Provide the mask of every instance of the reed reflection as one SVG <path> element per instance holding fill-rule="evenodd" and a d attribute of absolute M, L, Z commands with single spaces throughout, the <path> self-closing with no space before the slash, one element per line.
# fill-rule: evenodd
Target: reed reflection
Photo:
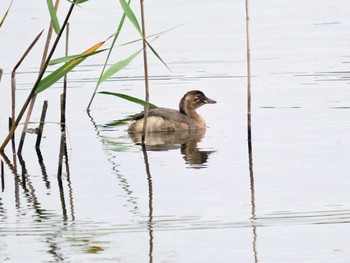
<path fill-rule="evenodd" d="M 257 243 L 257 227 L 255 223 L 256 219 L 256 215 L 255 196 L 255 185 L 254 181 L 253 160 L 253 151 L 252 144 L 251 140 L 248 140 L 248 150 L 249 170 L 250 183 L 251 199 L 251 216 L 253 235 L 253 240 L 252 244 L 253 246 L 254 262 L 256 263 L 258 262 Z"/>
<path fill-rule="evenodd" d="M 113 127 L 124 122 L 122 121 L 118 121 L 108 124 L 100 126 L 96 124 L 95 120 L 88 111 L 88 115 L 96 133 L 96 134 L 100 139 L 100 141 L 106 154 L 118 181 L 118 184 L 125 193 L 126 200 L 131 209 L 130 211 L 134 214 L 139 214 L 139 205 L 136 197 L 129 182 L 127 177 L 126 177 L 119 171 L 118 167 L 119 165 L 113 152 L 114 150 L 119 151 L 119 147 L 114 139 L 108 137 L 103 135 L 103 131 L 109 130 L 107 128 Z"/>
<path fill-rule="evenodd" d="M 36 148 L 37 158 L 38 156 L 38 162 L 40 166 L 42 175 L 42 179 L 44 182 L 47 190 L 48 188 L 48 191 L 51 187 L 51 184 L 49 180 L 48 173 L 47 175 L 46 167 L 44 163 L 42 154 L 40 148 Z"/>
<path fill-rule="evenodd" d="M 1 191 L 3 192 L 5 188 L 4 173 L 4 164 L 2 159 L 1 162 Z"/>
<path fill-rule="evenodd" d="M 6 217 L 6 210 L 3 205 L 2 199 L 0 196 L 0 219 L 5 219 Z"/>
<path fill-rule="evenodd" d="M 149 237 L 149 262 L 152 263 L 153 261 L 153 242 L 154 238 L 153 233 L 153 189 L 152 178 L 149 165 L 147 152 L 146 145 L 142 143 L 142 151 L 144 156 L 145 168 L 147 176 L 148 187 L 149 201 L 149 205 L 148 224 L 147 222 Z"/>
<path fill-rule="evenodd" d="M 16 165 L 13 165 L 10 160 L 5 154 L 6 153 L 0 152 L 0 154 L 3 159 L 14 176 L 14 180 L 15 196 L 15 200 L 16 208 L 19 208 L 20 201 L 19 194 L 19 184 L 20 180 L 19 176 L 17 172 L 17 168 Z M 5 185 L 5 182 L 4 183 Z"/>
<path fill-rule="evenodd" d="M 21 205 L 20 198 L 20 193 L 19 189 L 21 187 L 28 203 L 31 204 L 35 212 L 35 214 L 39 220 L 46 218 L 46 210 L 41 208 L 41 204 L 36 194 L 34 186 L 29 177 L 25 162 L 21 155 L 17 155 L 21 166 L 21 176 L 18 175 L 17 169 L 10 161 L 6 155 L 2 152 L 2 156 L 9 168 L 12 172 L 14 176 L 15 190 L 15 199 L 16 209 L 20 209 Z"/>
<path fill-rule="evenodd" d="M 4 192 L 5 188 L 4 173 L 4 164 L 2 159 L 1 162 L 1 192 Z M 0 218 L 4 217 L 5 215 L 5 209 L 4 209 L 1 197 L 0 198 Z"/>
<path fill-rule="evenodd" d="M 45 219 L 47 219 L 48 212 L 44 209 L 43 209 L 38 197 L 37 197 L 35 188 L 31 180 L 28 172 L 26 166 L 26 164 L 21 154 L 18 154 L 18 159 L 22 169 L 21 178 L 22 180 L 21 185 L 24 191 L 27 201 L 32 204 L 32 207 L 36 213 L 35 214 L 40 220 Z M 18 204 L 18 207 L 20 207 L 20 204 Z"/>
<path fill-rule="evenodd" d="M 59 153 L 58 168 L 57 177 L 60 194 L 60 197 L 63 217 L 64 221 L 68 220 L 67 209 L 65 198 L 65 194 L 62 177 L 63 173 L 63 161 L 64 163 L 65 171 L 68 189 L 69 203 L 71 219 L 75 220 L 74 212 L 73 191 L 72 185 L 70 179 L 70 172 L 69 167 L 68 156 L 66 140 L 66 133 L 64 130 L 61 134 L 60 146 Z"/>
<path fill-rule="evenodd" d="M 24 189 L 23 190 L 24 197 L 34 210 L 35 214 L 38 219 L 48 219 L 50 212 L 43 208 L 36 193 L 35 185 L 32 181 L 29 173 L 27 169 L 26 163 L 21 153 L 17 154 L 18 159 L 21 171 L 17 169 L 16 165 L 12 164 L 9 158 L 2 152 L 1 155 L 4 161 L 14 176 L 15 192 L 15 203 L 17 209 L 21 209 L 20 188 Z M 68 188 L 68 195 L 71 220 L 75 220 L 74 211 L 73 189 L 70 178 L 69 166 L 65 132 L 63 132 L 61 137 L 57 179 L 64 220 L 66 221 L 68 218 L 67 208 L 64 187 L 64 179 L 62 175 L 65 174 Z M 40 166 L 42 175 L 42 180 L 45 184 L 46 189 L 51 189 L 51 184 L 44 161 L 44 158 L 39 148 L 36 148 L 39 166 Z M 2 181 L 3 190 L 5 191 L 5 176 Z M 66 168 L 64 171 L 62 167 Z"/>
<path fill-rule="evenodd" d="M 153 133 L 146 133 L 145 142 L 145 146 L 147 151 L 165 151 L 177 149 L 180 149 L 180 153 L 182 154 L 186 164 L 187 164 L 192 168 L 201 168 L 205 167 L 204 165 L 208 160 L 209 155 L 216 151 L 212 150 L 204 150 L 199 148 L 198 144 L 203 138 L 205 134 L 205 129 L 199 129 L 201 130 L 192 131 L 186 130 L 166 133 L 161 132 Z M 137 144 L 141 144 L 141 133 L 133 133 L 129 135 L 133 142 Z"/>

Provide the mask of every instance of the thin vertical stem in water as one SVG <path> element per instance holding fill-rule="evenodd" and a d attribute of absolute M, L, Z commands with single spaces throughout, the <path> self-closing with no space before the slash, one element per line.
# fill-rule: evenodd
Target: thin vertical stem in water
<path fill-rule="evenodd" d="M 15 168 L 17 166 L 16 155 L 15 137 L 15 135 L 14 133 L 11 139 L 12 150 L 13 156 L 13 160 Z M 13 124 L 12 125 L 13 120 L 10 116 L 9 119 L 9 130 L 10 130 Z"/>
<path fill-rule="evenodd" d="M 13 121 L 15 118 L 15 105 L 16 99 L 15 101 L 16 93 L 16 71 L 29 53 L 34 46 L 37 42 L 41 36 L 44 30 L 42 30 L 35 38 L 26 50 L 22 56 L 13 69 L 11 75 L 11 94 L 12 110 L 12 114 L 11 115 Z"/>
<path fill-rule="evenodd" d="M 4 173 L 4 164 L 2 159 L 1 161 L 1 188 L 3 193 L 5 188 Z"/>
<path fill-rule="evenodd" d="M 33 110 L 36 98 L 36 95 L 34 95 L 30 101 L 30 104 L 23 127 L 20 139 L 17 152 L 20 155 L 22 152 L 23 146 L 29 122 L 32 111 Z M 23 113 L 24 115 L 24 112 Z"/>
<path fill-rule="evenodd" d="M 247 55 L 247 116 L 248 140 L 250 143 L 251 139 L 251 75 L 250 56 L 250 40 L 249 21 L 249 0 L 246 0 L 246 35 Z"/>
<path fill-rule="evenodd" d="M 63 84 L 63 93 L 61 97 L 61 131 L 63 132 L 65 128 L 66 122 L 66 107 L 67 89 L 67 73 L 64 77 Z M 69 40 L 69 23 L 67 23 L 66 31 L 66 35 L 65 52 L 65 56 L 68 56 Z"/>
<path fill-rule="evenodd" d="M 26 134 L 26 133 L 30 119 L 35 103 L 37 94 L 33 94 L 32 98 L 30 102 L 29 108 L 23 127 L 19 144 L 18 150 L 18 154 L 21 154 Z M 51 39 L 53 31 L 53 25 L 51 20 L 50 23 L 46 41 L 42 57 L 40 68 L 40 72 L 42 71 L 45 66 L 45 64 L 47 57 L 48 52 Z M 55 8 L 56 12 L 57 12 L 60 1 L 61 0 L 56 0 L 55 4 Z"/>
<path fill-rule="evenodd" d="M 46 114 L 48 105 L 48 101 L 46 99 L 43 104 L 42 112 L 39 126 L 38 131 L 38 133 L 36 143 L 36 148 L 38 149 L 40 146 L 43 130 L 44 127 Z"/>
<path fill-rule="evenodd" d="M 246 34 L 247 56 L 247 121 L 248 143 L 249 165 L 250 184 L 251 198 L 251 208 L 252 220 L 254 221 L 256 218 L 255 193 L 254 175 L 253 168 L 253 155 L 252 142 L 251 137 L 252 139 L 251 122 L 251 66 L 250 45 L 250 41 L 249 18 L 249 0 L 246 0 Z M 254 258 L 254 262 L 258 262 L 258 258 L 256 246 L 257 240 L 256 226 L 253 221 L 253 244 Z"/>
<path fill-rule="evenodd" d="M 16 79 L 14 70 L 13 69 L 11 76 L 11 117 L 13 121 L 15 119 L 16 103 Z"/>
<path fill-rule="evenodd" d="M 251 77 L 250 56 L 250 45 L 249 24 L 249 0 L 246 0 L 246 29 L 247 51 L 247 73 L 248 79 L 247 77 L 248 82 L 247 87 L 247 102 L 248 130 L 248 141 L 249 163 L 249 168 L 251 181 L 252 203 L 252 217 L 255 218 L 255 211 L 254 190 L 254 186 L 253 165 L 252 147 L 251 136 Z"/>
<path fill-rule="evenodd" d="M 63 94 L 61 94 L 60 99 L 60 117 L 61 121 L 60 124 L 61 128 L 61 132 L 64 132 L 65 128 L 65 95 Z"/>
<path fill-rule="evenodd" d="M 52 57 L 53 53 L 54 53 L 59 42 L 63 32 L 75 6 L 75 0 L 71 3 L 70 9 L 69 9 L 64 22 L 63 22 L 61 30 L 57 36 L 55 41 L 47 58 L 44 66 L 40 72 L 40 73 L 34 85 L 22 107 L 22 108 L 17 117 L 9 133 L 0 147 L 0 152 L 3 152 L 10 139 L 11 139 L 13 135 L 15 130 L 23 116 L 30 102 L 35 94 L 35 92 L 45 72 L 49 62 Z"/>
<path fill-rule="evenodd" d="M 147 54 L 146 34 L 145 26 L 145 22 L 144 7 L 143 0 L 140 0 L 141 8 L 141 20 L 142 24 L 143 44 L 143 52 L 144 64 L 145 84 L 145 103 L 146 101 L 144 108 L 144 118 L 142 134 L 142 143 L 144 143 L 145 139 L 147 123 L 148 114 L 149 106 L 149 84 L 148 73 Z"/>

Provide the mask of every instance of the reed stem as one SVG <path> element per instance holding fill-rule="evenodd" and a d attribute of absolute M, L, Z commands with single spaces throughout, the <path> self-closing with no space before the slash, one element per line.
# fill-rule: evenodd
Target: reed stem
<path fill-rule="evenodd" d="M 17 162 L 16 159 L 16 152 L 15 139 L 15 135 L 14 133 L 11 139 L 12 150 L 13 158 L 14 166 L 16 167 Z M 13 120 L 10 116 L 9 119 L 9 130 L 11 129 Z"/>
<path fill-rule="evenodd" d="M 246 0 L 246 35 L 247 55 L 247 103 L 247 118 L 248 138 L 248 142 L 251 142 L 251 71 L 250 44 L 250 39 L 249 20 L 249 0 Z"/>
<path fill-rule="evenodd" d="M 104 64 L 97 83 L 94 91 L 92 97 L 91 97 L 86 110 L 88 113 L 90 110 L 90 108 L 95 97 L 97 92 L 97 90 L 100 84 L 100 81 L 104 73 L 108 62 L 114 46 L 118 38 L 124 23 L 126 16 L 126 15 L 127 14 L 123 13 L 122 17 L 119 23 L 117 30 L 115 34 L 111 45 L 109 50 Z M 131 1 L 131 0 L 129 0 L 128 3 L 129 6 Z"/>
<path fill-rule="evenodd" d="M 36 94 L 34 94 L 30 103 L 26 118 L 23 127 L 19 144 L 18 150 L 18 154 L 21 154 L 28 126 L 31 116 L 35 104 L 36 98 Z M 51 20 L 50 23 L 47 36 L 43 53 L 40 68 L 40 70 L 42 70 L 45 64 L 49 47 L 51 41 L 53 30 L 53 25 Z M 55 5 L 55 9 L 57 13 L 57 11 L 59 6 L 60 0 L 56 0 Z"/>
<path fill-rule="evenodd" d="M 44 127 L 46 114 L 48 105 L 48 101 L 46 99 L 43 104 L 42 112 L 39 126 L 38 131 L 37 139 L 36 141 L 36 145 L 35 145 L 37 149 L 40 148 L 40 145 L 42 137 L 43 129 Z"/>
<path fill-rule="evenodd" d="M 41 36 L 44 30 L 42 30 L 35 38 L 26 50 L 22 56 L 13 69 L 11 75 L 11 97 L 12 107 L 11 116 L 13 121 L 15 118 L 15 106 L 16 98 L 15 100 L 16 94 L 16 71 L 29 53 L 34 46 L 37 42 Z"/>
<path fill-rule="evenodd" d="M 2 159 L 1 162 L 1 191 L 4 192 L 5 188 L 4 172 L 4 164 Z"/>
<path fill-rule="evenodd" d="M 33 110 L 36 99 L 36 95 L 34 93 L 34 95 L 30 101 L 29 109 L 28 109 L 25 121 L 24 122 L 22 131 L 18 147 L 17 154 L 21 155 L 23 147 L 26 134 L 28 126 L 32 111 Z"/>
<path fill-rule="evenodd" d="M 142 143 L 144 143 L 146 134 L 147 120 L 148 116 L 149 104 L 149 80 L 148 73 L 147 54 L 147 50 L 145 22 L 144 7 L 144 3 L 143 5 L 144 0 L 140 0 L 141 8 L 141 20 L 142 24 L 143 44 L 143 54 L 144 64 L 145 84 L 145 103 L 146 101 L 144 108 L 144 119 L 142 133 Z"/>
<path fill-rule="evenodd" d="M 43 76 L 54 53 L 59 42 L 63 32 L 75 6 L 75 4 L 76 0 L 74 0 L 70 7 L 70 8 L 62 25 L 62 27 L 52 47 L 44 65 L 40 72 L 40 73 L 34 85 L 22 107 L 22 108 L 17 117 L 9 133 L 0 147 L 0 152 L 4 152 L 4 149 L 8 143 L 14 133 L 14 132 L 22 118 L 30 102 L 35 94 L 35 92 Z"/>
<path fill-rule="evenodd" d="M 63 84 L 63 93 L 61 97 L 61 131 L 63 132 L 65 128 L 66 122 L 66 108 L 67 90 L 67 73 L 64 77 Z M 68 22 L 66 29 L 66 35 L 65 52 L 65 56 L 68 56 L 69 50 L 69 24 Z"/>

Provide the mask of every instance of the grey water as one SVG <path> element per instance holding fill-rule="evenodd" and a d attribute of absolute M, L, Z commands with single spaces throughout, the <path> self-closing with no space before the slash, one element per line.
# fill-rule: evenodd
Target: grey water
<path fill-rule="evenodd" d="M 58 83 L 38 96 L 30 127 L 37 128 L 43 101 L 48 100 L 48 109 L 40 153 L 35 150 L 35 134 L 27 134 L 21 159 L 13 158 L 10 144 L 1 158 L 4 164 L 4 176 L 1 181 L 0 204 L 0 262 L 305 262 L 350 262 L 350 184 L 348 179 L 350 168 L 350 53 L 350 2 L 345 0 L 325 1 L 250 1 L 250 22 L 252 69 L 252 155 L 248 153 L 247 130 L 247 98 L 245 15 L 245 1 L 201 1 L 145 2 L 147 30 L 149 35 L 173 28 L 151 43 L 168 66 L 170 71 L 149 52 L 150 100 L 156 105 L 176 109 L 183 94 L 192 89 L 200 89 L 218 104 L 204 106 L 197 111 L 206 119 L 207 127 L 205 135 L 182 142 L 172 138 L 151 138 L 154 143 L 145 151 L 127 135 L 127 124 L 110 125 L 142 110 L 140 106 L 116 97 L 98 94 L 89 114 L 85 111 L 104 63 L 105 53 L 89 58 L 68 75 L 66 156 L 63 160 L 63 177 L 57 177 L 61 141 L 59 99 L 62 83 Z M 0 29 L 0 68 L 4 70 L 0 85 L 0 141 L 7 135 L 11 107 L 10 98 L 11 71 L 33 38 L 50 24 L 46 2 L 23 5 L 15 1 L 5 22 Z M 122 13 L 118 1 L 89 1 L 74 9 L 70 26 L 70 54 L 80 53 L 114 33 Z M 140 55 L 125 69 L 100 86 L 100 91 L 118 92 L 144 98 L 143 65 Z M 44 43 L 44 36 L 17 71 L 17 113 L 36 79 Z M 125 59 L 141 47 L 141 43 L 120 45 L 140 38 L 131 22 L 126 21 L 109 64 Z M 58 17 L 63 18 L 69 3 L 62 2 Z M 64 56 L 64 46 L 60 45 L 55 58 Z M 0 3 L 0 17 L 5 11 L 9 3 Z M 138 16 L 139 5 L 136 1 L 132 6 Z"/>

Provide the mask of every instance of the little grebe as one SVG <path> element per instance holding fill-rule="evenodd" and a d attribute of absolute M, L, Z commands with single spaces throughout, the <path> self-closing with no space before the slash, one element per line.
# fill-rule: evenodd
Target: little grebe
<path fill-rule="evenodd" d="M 186 93 L 182 98 L 179 104 L 179 111 L 171 109 L 165 108 L 160 108 L 150 109 L 148 114 L 147 125 L 147 132 L 171 132 L 187 130 L 192 130 L 205 129 L 206 125 L 204 120 L 196 111 L 196 109 L 205 104 L 213 104 L 217 102 L 205 96 L 203 92 L 197 90 L 193 90 Z M 137 133 L 142 132 L 143 125 L 144 119 L 144 113 L 142 112 L 133 117 L 134 122 L 130 126 L 128 130 L 129 133 Z"/>

